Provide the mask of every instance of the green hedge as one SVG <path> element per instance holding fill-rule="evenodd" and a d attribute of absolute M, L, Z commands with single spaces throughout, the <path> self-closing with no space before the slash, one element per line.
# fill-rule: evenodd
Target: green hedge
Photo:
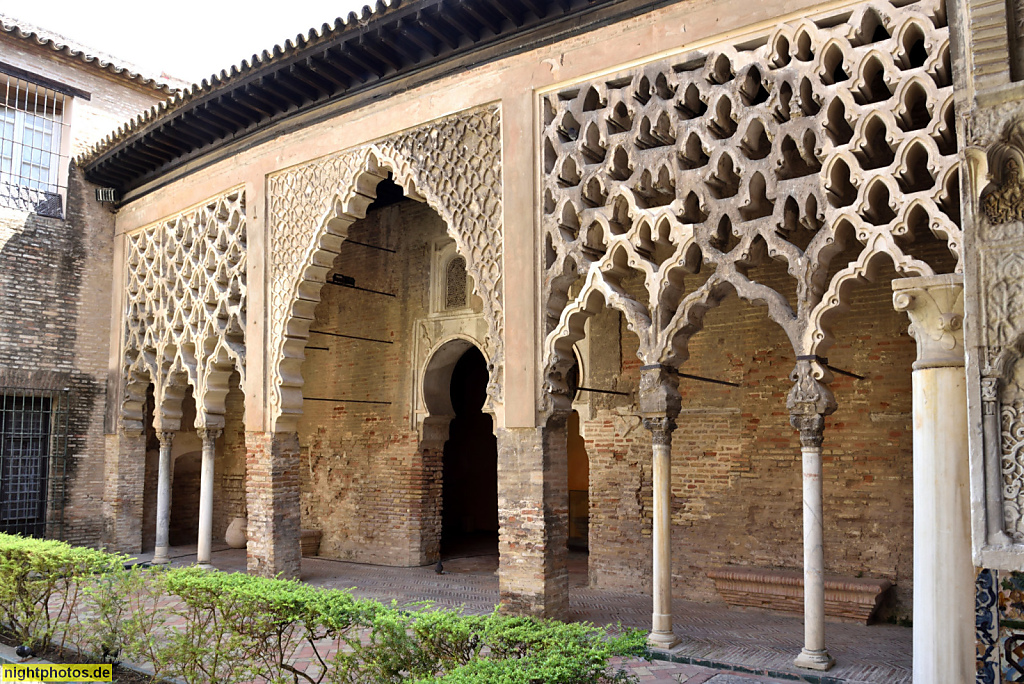
<path fill-rule="evenodd" d="M 83 652 L 147 663 L 159 674 L 175 676 L 189 682 L 252 682 L 328 684 L 352 683 L 539 684 L 582 684 L 632 681 L 630 676 L 609 666 L 612 657 L 647 655 L 643 634 L 632 629 L 615 636 L 591 624 L 558 622 L 497 614 L 472 616 L 423 604 L 401 606 L 354 598 L 349 591 L 319 589 L 299 582 L 190 568 L 168 569 L 124 568 L 126 557 L 50 542 L 0 534 L 0 620 L 10 636 L 37 647 L 68 643 Z M 312 651 L 314 664 L 307 672 L 295 667 L 300 649 Z"/>

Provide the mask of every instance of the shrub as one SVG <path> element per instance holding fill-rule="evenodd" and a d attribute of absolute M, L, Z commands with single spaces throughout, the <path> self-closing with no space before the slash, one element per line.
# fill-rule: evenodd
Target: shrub
<path fill-rule="evenodd" d="M 82 651 L 113 660 L 118 657 L 151 664 L 158 673 L 165 672 L 189 682 L 248 682 L 334 684 L 419 682 L 453 684 L 593 684 L 634 681 L 627 673 L 609 669 L 611 657 L 645 655 L 644 634 L 631 629 L 615 637 L 597 626 L 499 615 L 467 616 L 456 610 L 434 610 L 426 603 L 402 606 L 358 599 L 348 591 L 318 589 L 299 582 L 189 568 L 169 569 L 124 568 L 126 557 L 67 545 L 0 534 L 0 620 L 15 639 L 44 650 L 61 630 Z M 296 666 L 299 649 L 310 647 L 316 662 L 304 672 Z"/>
<path fill-rule="evenodd" d="M 127 557 L 81 547 L 73 547 L 61 541 L 35 539 L 0 533 L 0 620 L 14 639 L 37 650 L 45 650 L 50 646 L 58 630 L 76 615 L 83 585 L 97 576 L 122 570 Z"/>

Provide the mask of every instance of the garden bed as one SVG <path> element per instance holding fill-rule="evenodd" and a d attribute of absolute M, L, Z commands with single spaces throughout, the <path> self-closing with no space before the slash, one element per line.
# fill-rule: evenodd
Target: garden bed
<path fill-rule="evenodd" d="M 356 598 L 348 591 L 315 588 L 299 582 L 188 568 L 126 567 L 127 557 L 45 541 L 0 534 L 0 626 L 14 643 L 31 645 L 37 652 L 104 653 L 107 658 L 142 663 L 157 674 L 189 682 L 253 682 L 328 684 L 405 682 L 459 684 L 593 684 L 634 680 L 627 672 L 609 666 L 612 658 L 645 656 L 644 634 L 631 629 L 615 635 L 589 624 L 559 622 L 497 614 L 472 616 L 423 604 L 401 606 Z"/>

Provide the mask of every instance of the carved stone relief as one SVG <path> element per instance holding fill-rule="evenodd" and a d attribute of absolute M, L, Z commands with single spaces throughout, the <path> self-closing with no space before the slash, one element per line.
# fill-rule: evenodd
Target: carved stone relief
<path fill-rule="evenodd" d="M 890 258 L 900 276 L 935 275 L 937 267 L 916 256 L 915 241 L 943 241 L 953 256 L 951 270 L 962 271 L 959 174 L 950 69 L 949 34 L 941 1 L 925 0 L 912 3 L 869 2 L 845 15 L 811 17 L 780 24 L 768 32 L 567 87 L 544 97 L 541 182 L 544 237 L 544 282 L 547 298 L 546 391 L 562 394 L 572 344 L 583 336 L 583 322 L 606 306 L 620 310 L 640 340 L 638 355 L 644 363 L 677 365 L 686 359 L 686 340 L 700 329 L 704 313 L 732 292 L 751 302 L 767 305 L 768 315 L 786 331 L 798 356 L 817 357 L 831 345 L 831 317 L 844 309 L 851 283 L 873 276 L 879 262 Z M 770 258 L 783 262 L 796 282 L 794 300 L 747 275 Z M 635 273 L 643 276 L 645 297 L 628 292 L 621 283 Z M 856 260 L 834 265 L 833 260 L 849 246 L 860 250 Z M 570 300 L 569 285 L 584 277 L 580 294 Z"/>
<path fill-rule="evenodd" d="M 141 429 L 142 413 L 141 401 L 148 383 L 153 382 L 158 403 L 166 402 L 156 419 L 180 419 L 180 402 L 185 382 L 192 386 L 198 411 L 196 417 L 208 427 L 221 427 L 228 379 L 234 368 L 245 377 L 246 275 L 247 246 L 244 190 L 237 188 L 210 199 L 192 208 L 126 235 L 125 260 L 125 300 L 123 374 L 127 395 L 123 403 L 124 426 Z"/>
<path fill-rule="evenodd" d="M 500 402 L 503 359 L 501 154 L 500 108 L 492 106 L 451 116 L 377 142 L 324 157 L 271 175 L 268 180 L 271 257 L 270 328 L 271 410 L 279 430 L 292 425 L 302 409 L 300 369 L 313 308 L 319 300 L 319 291 L 350 224 L 364 215 L 377 183 L 390 172 L 408 196 L 425 201 L 442 216 L 473 281 L 475 293 L 484 301 L 492 381 L 488 389 L 493 401 Z"/>

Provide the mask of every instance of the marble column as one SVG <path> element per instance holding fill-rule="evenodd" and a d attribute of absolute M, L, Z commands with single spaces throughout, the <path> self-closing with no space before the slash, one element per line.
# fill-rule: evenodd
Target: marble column
<path fill-rule="evenodd" d="M 673 631 L 671 543 L 671 437 L 680 408 L 680 398 L 678 392 L 678 373 L 666 365 L 643 366 L 640 387 L 640 403 L 644 426 L 652 432 L 653 520 L 652 540 L 653 548 L 653 572 L 652 583 L 653 597 L 652 628 L 647 642 L 656 648 L 670 649 L 680 642 Z"/>
<path fill-rule="evenodd" d="M 804 647 L 793 663 L 800 668 L 824 671 L 830 669 L 835 663 L 825 644 L 825 603 L 823 525 L 822 452 L 824 430 L 824 418 L 836 410 L 835 400 L 826 383 L 832 378 L 823 362 L 816 357 L 800 357 L 792 378 L 796 381 L 786 403 L 791 415 L 791 424 L 799 431 L 802 457 L 803 546 L 804 564 Z"/>
<path fill-rule="evenodd" d="M 202 567 L 212 568 L 211 561 L 213 501 L 213 491 L 215 468 L 215 452 L 216 440 L 221 434 L 223 430 L 207 428 L 199 430 L 202 440 L 202 455 L 200 489 L 199 520 L 197 555 L 197 564 Z"/>
<path fill-rule="evenodd" d="M 914 537 L 913 676 L 915 684 L 961 684 L 975 679 L 974 569 L 971 552 L 966 381 L 962 325 L 964 308 L 962 276 L 954 274 L 893 280 L 895 309 L 908 312 L 911 320 L 910 331 L 917 343 L 917 360 L 913 366 Z"/>
<path fill-rule="evenodd" d="M 165 564 L 169 562 L 169 527 L 171 500 L 173 472 L 172 447 L 174 431 L 160 431 L 159 435 L 160 447 L 159 454 L 156 517 L 156 535 L 154 556 L 151 562 L 155 564 Z"/>

